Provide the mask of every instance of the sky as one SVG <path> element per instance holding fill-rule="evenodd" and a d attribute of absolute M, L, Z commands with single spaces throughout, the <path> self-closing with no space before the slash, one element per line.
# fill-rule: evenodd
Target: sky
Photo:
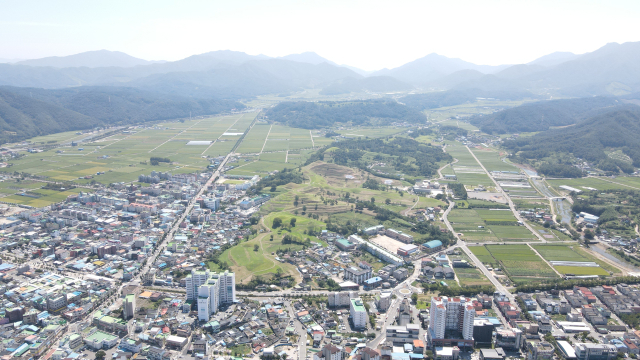
<path fill-rule="evenodd" d="M 142 59 L 175 61 L 192 55 L 217 50 L 233 50 L 276 57 L 294 53 L 313 51 L 334 62 L 369 70 L 395 67 L 432 53 L 485 65 L 516 64 L 528 62 L 555 51 L 590 52 L 610 42 L 640 41 L 640 1 L 613 0 L 599 1 L 579 0 L 547 1 L 495 0 L 469 1 L 395 0 L 391 1 L 323 0 L 216 1 L 116 0 L 104 1 L 36 0 L 18 1 L 0 0 L 0 59 L 25 59 L 69 55 L 86 51 L 104 49 L 123 52 Z"/>

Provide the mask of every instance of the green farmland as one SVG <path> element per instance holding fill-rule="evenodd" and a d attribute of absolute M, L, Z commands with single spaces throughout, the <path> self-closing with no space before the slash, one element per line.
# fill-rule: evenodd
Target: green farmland
<path fill-rule="evenodd" d="M 167 122 L 146 126 L 139 126 L 121 133 L 87 143 L 81 143 L 75 147 L 62 147 L 24 156 L 12 161 L 12 166 L 0 169 L 3 172 L 22 172 L 34 175 L 43 176 L 52 181 L 74 181 L 81 184 L 95 181 L 104 184 L 116 182 L 135 182 L 140 174 L 147 174 L 154 170 L 159 171 L 169 171 L 173 173 L 188 173 L 202 170 L 211 163 L 205 157 L 226 155 L 235 145 L 240 136 L 254 120 L 256 113 L 247 113 L 191 120 L 182 122 Z M 161 163 L 155 166 L 149 163 L 151 157 L 169 158 L 173 163 Z M 190 141 L 211 141 L 211 144 L 186 145 Z"/>
<path fill-rule="evenodd" d="M 486 245 L 484 250 L 480 250 L 479 247 L 470 247 L 471 251 L 478 256 L 483 263 L 491 264 L 495 267 L 501 267 L 514 283 L 528 281 L 535 279 L 558 278 L 557 274 L 530 248 L 526 245 Z"/>

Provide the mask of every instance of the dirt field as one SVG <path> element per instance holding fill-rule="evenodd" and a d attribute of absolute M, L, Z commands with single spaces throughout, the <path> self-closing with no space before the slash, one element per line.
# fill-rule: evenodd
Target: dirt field
<path fill-rule="evenodd" d="M 402 186 L 401 182 L 397 180 L 385 179 L 367 173 L 360 170 L 334 164 L 324 163 L 318 163 L 310 167 L 310 170 L 326 179 L 327 183 L 332 186 L 349 187 L 355 187 L 359 186 L 368 178 L 373 178 L 381 184 L 395 186 Z"/>
<path fill-rule="evenodd" d="M 507 202 L 503 195 L 499 193 L 469 191 L 468 190 L 467 194 L 469 198 L 490 201 L 498 202 L 499 203 L 506 204 Z"/>
<path fill-rule="evenodd" d="M 402 246 L 408 245 L 404 243 L 389 237 L 385 235 L 378 235 L 378 236 L 371 238 L 370 241 L 384 248 L 394 254 L 396 254 L 398 249 Z"/>

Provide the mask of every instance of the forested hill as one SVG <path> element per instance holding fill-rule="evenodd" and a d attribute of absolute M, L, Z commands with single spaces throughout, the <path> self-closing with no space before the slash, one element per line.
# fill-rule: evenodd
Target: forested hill
<path fill-rule="evenodd" d="M 0 143 L 21 140 L 30 137 L 58 132 L 74 130 L 88 129 L 100 124 L 98 120 L 64 108 L 7 91 L 0 90 Z"/>
<path fill-rule="evenodd" d="M 217 114 L 235 109 L 241 109 L 245 106 L 234 101 L 218 100 L 197 100 L 161 95 L 136 89 L 111 87 L 99 88 L 83 87 L 59 90 L 36 89 L 30 88 L 0 87 L 0 143 L 23 140 L 31 137 L 66 131 L 81 130 L 103 125 L 134 124 L 147 121 L 181 118 L 192 116 Z"/>
<path fill-rule="evenodd" d="M 413 86 L 389 76 L 373 76 L 360 79 L 349 77 L 335 81 L 335 82 L 323 88 L 319 94 L 328 95 L 347 94 L 353 92 L 362 92 L 366 91 L 377 92 L 402 91 L 413 89 Z"/>
<path fill-rule="evenodd" d="M 1 89 L 59 106 L 100 120 L 107 124 L 124 123 L 135 123 L 153 120 L 162 120 L 186 117 L 193 116 L 217 114 L 235 109 L 245 109 L 244 105 L 234 101 L 211 99 L 193 99 L 156 93 L 133 88 L 121 87 L 78 87 L 66 89 L 54 90 L 29 88 L 3 87 Z"/>
<path fill-rule="evenodd" d="M 527 98 L 536 98 L 535 95 L 527 91 L 503 91 L 495 90 L 491 91 L 478 89 L 456 89 L 447 91 L 419 94 L 415 94 L 404 96 L 398 100 L 410 107 L 420 110 L 432 109 L 436 108 L 459 105 L 460 104 L 476 102 L 480 98 L 491 98 L 503 100 L 519 100 Z"/>
<path fill-rule="evenodd" d="M 622 106 L 621 102 L 611 97 L 589 97 L 591 98 L 568 99 L 536 102 L 497 112 L 492 114 L 472 117 L 470 123 L 477 126 L 483 131 L 490 134 L 496 134 L 543 131 L 553 127 L 567 126 L 579 123 L 592 116 L 612 110 L 615 106 Z"/>
<path fill-rule="evenodd" d="M 572 154 L 576 157 L 584 159 L 594 164 L 602 170 L 616 172 L 620 171 L 633 172 L 633 168 L 623 161 L 610 159 L 605 153 L 605 149 L 620 149 L 633 160 L 633 166 L 640 167 L 640 107 L 635 105 L 626 105 L 616 110 L 595 116 L 583 122 L 578 126 L 546 131 L 531 137 L 508 141 L 504 141 L 504 146 L 521 157 L 527 159 L 542 159 L 558 153 Z"/>
<path fill-rule="evenodd" d="M 381 124 L 388 125 L 394 122 L 407 122 L 415 124 L 422 124 L 426 122 L 426 116 L 420 112 L 391 100 L 367 100 L 365 101 L 330 102 L 283 102 L 265 112 L 269 120 L 278 122 L 295 127 L 310 129 L 329 127 L 337 123 L 350 123 L 354 125 L 372 125 Z"/>

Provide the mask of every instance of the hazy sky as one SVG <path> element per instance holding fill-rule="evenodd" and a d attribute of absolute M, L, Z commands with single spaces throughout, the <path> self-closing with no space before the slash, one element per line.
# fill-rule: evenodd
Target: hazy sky
<path fill-rule="evenodd" d="M 640 1 L 564 1 L 475 0 L 471 1 L 438 0 L 404 1 L 294 0 L 245 1 L 237 0 L 215 1 L 113 0 L 105 1 L 62 0 L 26 1 L 0 0 L 0 58 L 33 58 L 68 55 L 89 50 L 105 49 L 122 51 L 134 56 L 150 60 L 177 60 L 194 54 L 227 49 L 274 56 L 313 51 L 330 60 L 370 70 L 395 67 L 433 52 L 477 63 L 490 65 L 523 63 L 555 51 L 590 52 L 610 42 L 640 41 Z"/>

